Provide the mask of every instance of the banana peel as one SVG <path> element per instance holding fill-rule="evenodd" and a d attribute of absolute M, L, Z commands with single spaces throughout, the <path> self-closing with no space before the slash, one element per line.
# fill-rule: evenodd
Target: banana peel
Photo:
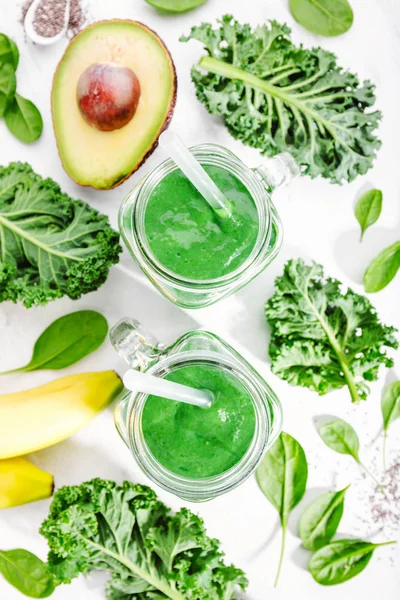
<path fill-rule="evenodd" d="M 19 457 L 0 461 L 0 509 L 12 507 L 47 498 L 52 495 L 54 488 L 54 483 L 53 476 L 49 473 L 42 470 L 23 458 Z"/>
<path fill-rule="evenodd" d="M 113 370 L 107 371 L 76 374 L 61 378 L 47 384 L 31 389 L 20 392 L 0 395 L 0 460 L 24 455 L 45 448 L 63 440 L 70 436 L 85 425 L 113 400 L 123 387 L 122 383 L 118 375 Z"/>

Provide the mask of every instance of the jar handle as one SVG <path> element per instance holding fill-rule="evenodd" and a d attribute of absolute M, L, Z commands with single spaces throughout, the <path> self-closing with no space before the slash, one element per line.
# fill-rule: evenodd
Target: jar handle
<path fill-rule="evenodd" d="M 301 173 L 299 166 L 291 154 L 284 152 L 265 160 L 257 167 L 254 170 L 265 184 L 270 192 L 279 187 L 286 185 Z"/>
<path fill-rule="evenodd" d="M 112 344 L 115 349 L 128 365 L 132 369 L 137 369 L 143 371 L 158 358 L 164 346 L 158 343 L 152 335 L 137 321 L 133 319 L 124 318 L 111 328 L 109 336 Z"/>

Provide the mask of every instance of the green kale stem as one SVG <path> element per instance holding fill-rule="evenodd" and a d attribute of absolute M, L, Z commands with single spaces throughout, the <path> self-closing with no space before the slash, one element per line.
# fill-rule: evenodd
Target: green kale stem
<path fill-rule="evenodd" d="M 312 118 L 316 123 L 320 123 L 330 134 L 335 141 L 348 150 L 354 151 L 344 140 L 339 137 L 338 132 L 333 131 L 334 125 L 337 131 L 341 129 L 340 125 L 331 123 L 325 119 L 293 94 L 285 92 L 285 89 L 279 87 L 244 70 L 211 56 L 204 56 L 199 61 L 198 66 L 212 73 L 221 75 L 230 79 L 242 81 L 243 83 L 279 99 L 286 104 L 294 106 L 305 115 Z M 317 72 L 307 80 L 303 81 L 301 85 L 305 85 L 321 75 Z"/>
<path fill-rule="evenodd" d="M 278 584 L 284 557 L 285 549 L 286 536 L 287 526 L 286 524 L 282 525 L 281 547 L 277 571 L 274 583 L 274 587 L 277 587 Z"/>

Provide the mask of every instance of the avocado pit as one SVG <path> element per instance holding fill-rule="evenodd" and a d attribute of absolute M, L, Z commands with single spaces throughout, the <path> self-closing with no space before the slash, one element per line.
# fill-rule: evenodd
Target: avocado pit
<path fill-rule="evenodd" d="M 80 76 L 77 86 L 77 101 L 81 114 L 89 125 L 101 131 L 112 131 L 126 126 L 134 116 L 139 102 L 141 91 L 139 80 L 131 69 L 111 62 L 101 62 L 89 66 Z"/>

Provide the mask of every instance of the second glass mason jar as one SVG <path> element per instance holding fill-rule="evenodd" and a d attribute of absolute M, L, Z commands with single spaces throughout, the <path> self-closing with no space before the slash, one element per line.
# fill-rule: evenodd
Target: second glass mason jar
<path fill-rule="evenodd" d="M 248 401 L 251 412 L 251 434 L 241 455 L 228 469 L 208 476 L 188 476 L 184 473 L 173 471 L 162 464 L 164 456 L 169 451 L 164 438 L 157 449 L 161 454 L 157 458 L 150 448 L 146 434 L 147 427 L 145 410 L 147 399 L 153 398 L 142 392 L 122 391 L 115 410 L 115 422 L 118 431 L 144 473 L 159 486 L 184 499 L 195 502 L 207 501 L 232 490 L 240 485 L 253 473 L 262 457 L 280 433 L 282 417 L 281 405 L 273 391 L 248 362 L 229 345 L 214 334 L 202 330 L 188 332 L 170 346 L 159 345 L 135 320 L 124 319 L 111 329 L 110 338 L 115 348 L 132 369 L 137 369 L 161 378 L 167 377 L 189 368 L 204 368 L 217 374 L 219 382 L 227 380 L 229 385 L 233 382 Z M 229 412 L 216 403 L 214 414 L 218 415 L 214 429 L 193 432 L 193 458 L 197 460 L 196 439 L 202 440 L 202 453 L 206 452 L 209 464 L 219 461 L 221 454 L 217 438 L 215 446 L 213 440 L 217 435 L 218 427 L 231 419 Z M 174 414 L 174 436 L 171 441 L 178 446 L 177 455 L 185 468 L 185 457 L 190 458 L 188 451 L 179 447 L 190 428 L 190 415 L 195 414 L 190 410 L 201 411 L 211 410 L 206 408 L 188 407 L 169 399 L 165 413 L 170 406 L 173 411 L 179 404 L 183 408 Z M 246 429 L 241 397 L 232 399 L 240 413 L 239 425 L 234 431 L 233 440 Z M 166 425 L 170 426 L 170 417 L 157 408 L 155 428 L 164 436 Z M 222 454 L 233 452 L 233 444 L 221 444 Z M 202 419 L 200 412 L 196 417 Z"/>
<path fill-rule="evenodd" d="M 170 159 L 164 161 L 135 186 L 122 203 L 119 213 L 119 226 L 122 237 L 129 251 L 142 270 L 161 293 L 178 306 L 191 309 L 206 307 L 233 293 L 245 285 L 266 268 L 278 254 L 282 243 L 282 225 L 270 195 L 275 188 L 288 182 L 299 173 L 299 167 L 289 153 L 284 153 L 268 159 L 255 169 L 250 169 L 230 151 L 223 147 L 213 144 L 201 144 L 190 149 L 200 163 L 207 168 L 219 167 L 240 182 L 254 203 L 257 214 L 258 225 L 252 248 L 247 257 L 233 270 L 219 277 L 210 279 L 197 279 L 179 275 L 164 265 L 153 253 L 146 233 L 145 222 L 146 211 L 149 201 L 156 189 L 167 176 L 178 170 L 176 164 Z M 216 248 L 209 253 L 214 260 L 220 250 Z"/>

